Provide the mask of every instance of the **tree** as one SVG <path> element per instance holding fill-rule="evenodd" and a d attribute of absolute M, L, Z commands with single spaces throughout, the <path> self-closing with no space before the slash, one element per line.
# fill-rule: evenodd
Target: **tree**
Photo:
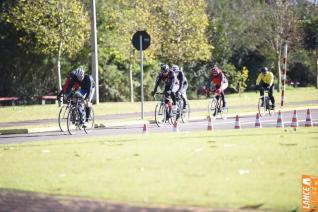
<path fill-rule="evenodd" d="M 60 71 L 61 58 L 63 54 L 69 55 L 73 55 L 82 48 L 89 35 L 89 21 L 87 13 L 83 9 L 83 5 L 77 0 L 70 0 L 66 1 L 62 0 L 53 0 L 49 1 L 43 0 L 31 1 L 23 0 L 19 0 L 16 4 L 6 15 L 6 20 L 15 26 L 18 30 L 22 30 L 25 34 L 21 38 L 21 43 L 34 43 L 34 51 L 50 56 L 55 55 L 57 58 L 57 63 L 58 81 L 59 88 L 61 91 L 61 69 Z"/>

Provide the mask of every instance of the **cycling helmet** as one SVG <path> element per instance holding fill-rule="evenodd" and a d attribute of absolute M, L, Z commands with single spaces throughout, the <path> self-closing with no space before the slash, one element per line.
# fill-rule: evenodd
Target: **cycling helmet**
<path fill-rule="evenodd" d="M 166 64 L 162 64 L 161 66 L 161 70 L 164 71 L 168 71 L 169 70 L 169 66 Z"/>
<path fill-rule="evenodd" d="M 268 68 L 267 67 L 263 67 L 261 70 L 261 72 L 265 74 L 268 70 Z"/>
<path fill-rule="evenodd" d="M 74 73 L 80 81 L 82 79 L 84 78 L 84 69 L 81 67 L 80 67 L 76 69 Z"/>
<path fill-rule="evenodd" d="M 178 73 L 180 70 L 178 65 L 174 65 L 173 64 L 172 69 L 174 73 Z"/>
<path fill-rule="evenodd" d="M 211 71 L 211 75 L 214 76 L 216 76 L 220 74 L 221 72 L 221 70 L 217 67 L 213 67 Z"/>

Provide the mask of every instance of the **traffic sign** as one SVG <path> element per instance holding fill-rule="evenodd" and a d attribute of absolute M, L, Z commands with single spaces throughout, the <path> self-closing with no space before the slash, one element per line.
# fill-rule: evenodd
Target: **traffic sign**
<path fill-rule="evenodd" d="M 132 43 L 134 47 L 139 51 L 141 46 L 142 51 L 143 50 L 147 49 L 150 45 L 151 39 L 149 34 L 145 31 L 138 31 L 133 35 L 132 39 Z M 142 45 L 140 46 L 140 39 Z"/>

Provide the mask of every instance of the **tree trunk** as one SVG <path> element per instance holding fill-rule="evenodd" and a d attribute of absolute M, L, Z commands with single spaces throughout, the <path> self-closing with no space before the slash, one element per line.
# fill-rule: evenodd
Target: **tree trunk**
<path fill-rule="evenodd" d="M 316 50 L 316 60 L 317 58 L 316 65 L 316 87 L 318 90 L 318 50 Z"/>
<path fill-rule="evenodd" d="M 58 54 L 57 63 L 58 79 L 59 93 L 62 89 L 61 76 L 61 70 L 59 69 L 61 69 L 60 65 L 61 67 L 60 63 L 62 50 L 62 42 L 61 40 L 59 47 Z"/>
<path fill-rule="evenodd" d="M 281 72 L 281 51 L 278 51 L 277 54 L 278 54 L 277 56 L 277 60 L 278 76 L 278 82 L 277 91 L 280 92 L 281 86 L 282 75 Z"/>

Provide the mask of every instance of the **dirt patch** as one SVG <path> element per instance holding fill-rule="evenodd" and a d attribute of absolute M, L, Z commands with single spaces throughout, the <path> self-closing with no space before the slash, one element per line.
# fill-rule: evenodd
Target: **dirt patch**
<path fill-rule="evenodd" d="M 12 190 L 5 190 L 0 190 L 0 211 L 11 212 L 23 212 L 21 211 L 34 212 L 88 212 L 92 211 L 97 212 L 147 212 L 194 212 L 235 212 L 233 211 L 242 212 L 261 212 L 261 210 L 253 210 L 249 209 L 245 210 L 239 209 L 213 209 L 190 207 L 185 208 L 169 207 L 158 207 L 138 206 L 130 204 L 124 203 L 118 203 L 103 201 L 89 200 L 81 198 L 71 197 L 53 196 L 29 192 L 20 191 Z"/>

